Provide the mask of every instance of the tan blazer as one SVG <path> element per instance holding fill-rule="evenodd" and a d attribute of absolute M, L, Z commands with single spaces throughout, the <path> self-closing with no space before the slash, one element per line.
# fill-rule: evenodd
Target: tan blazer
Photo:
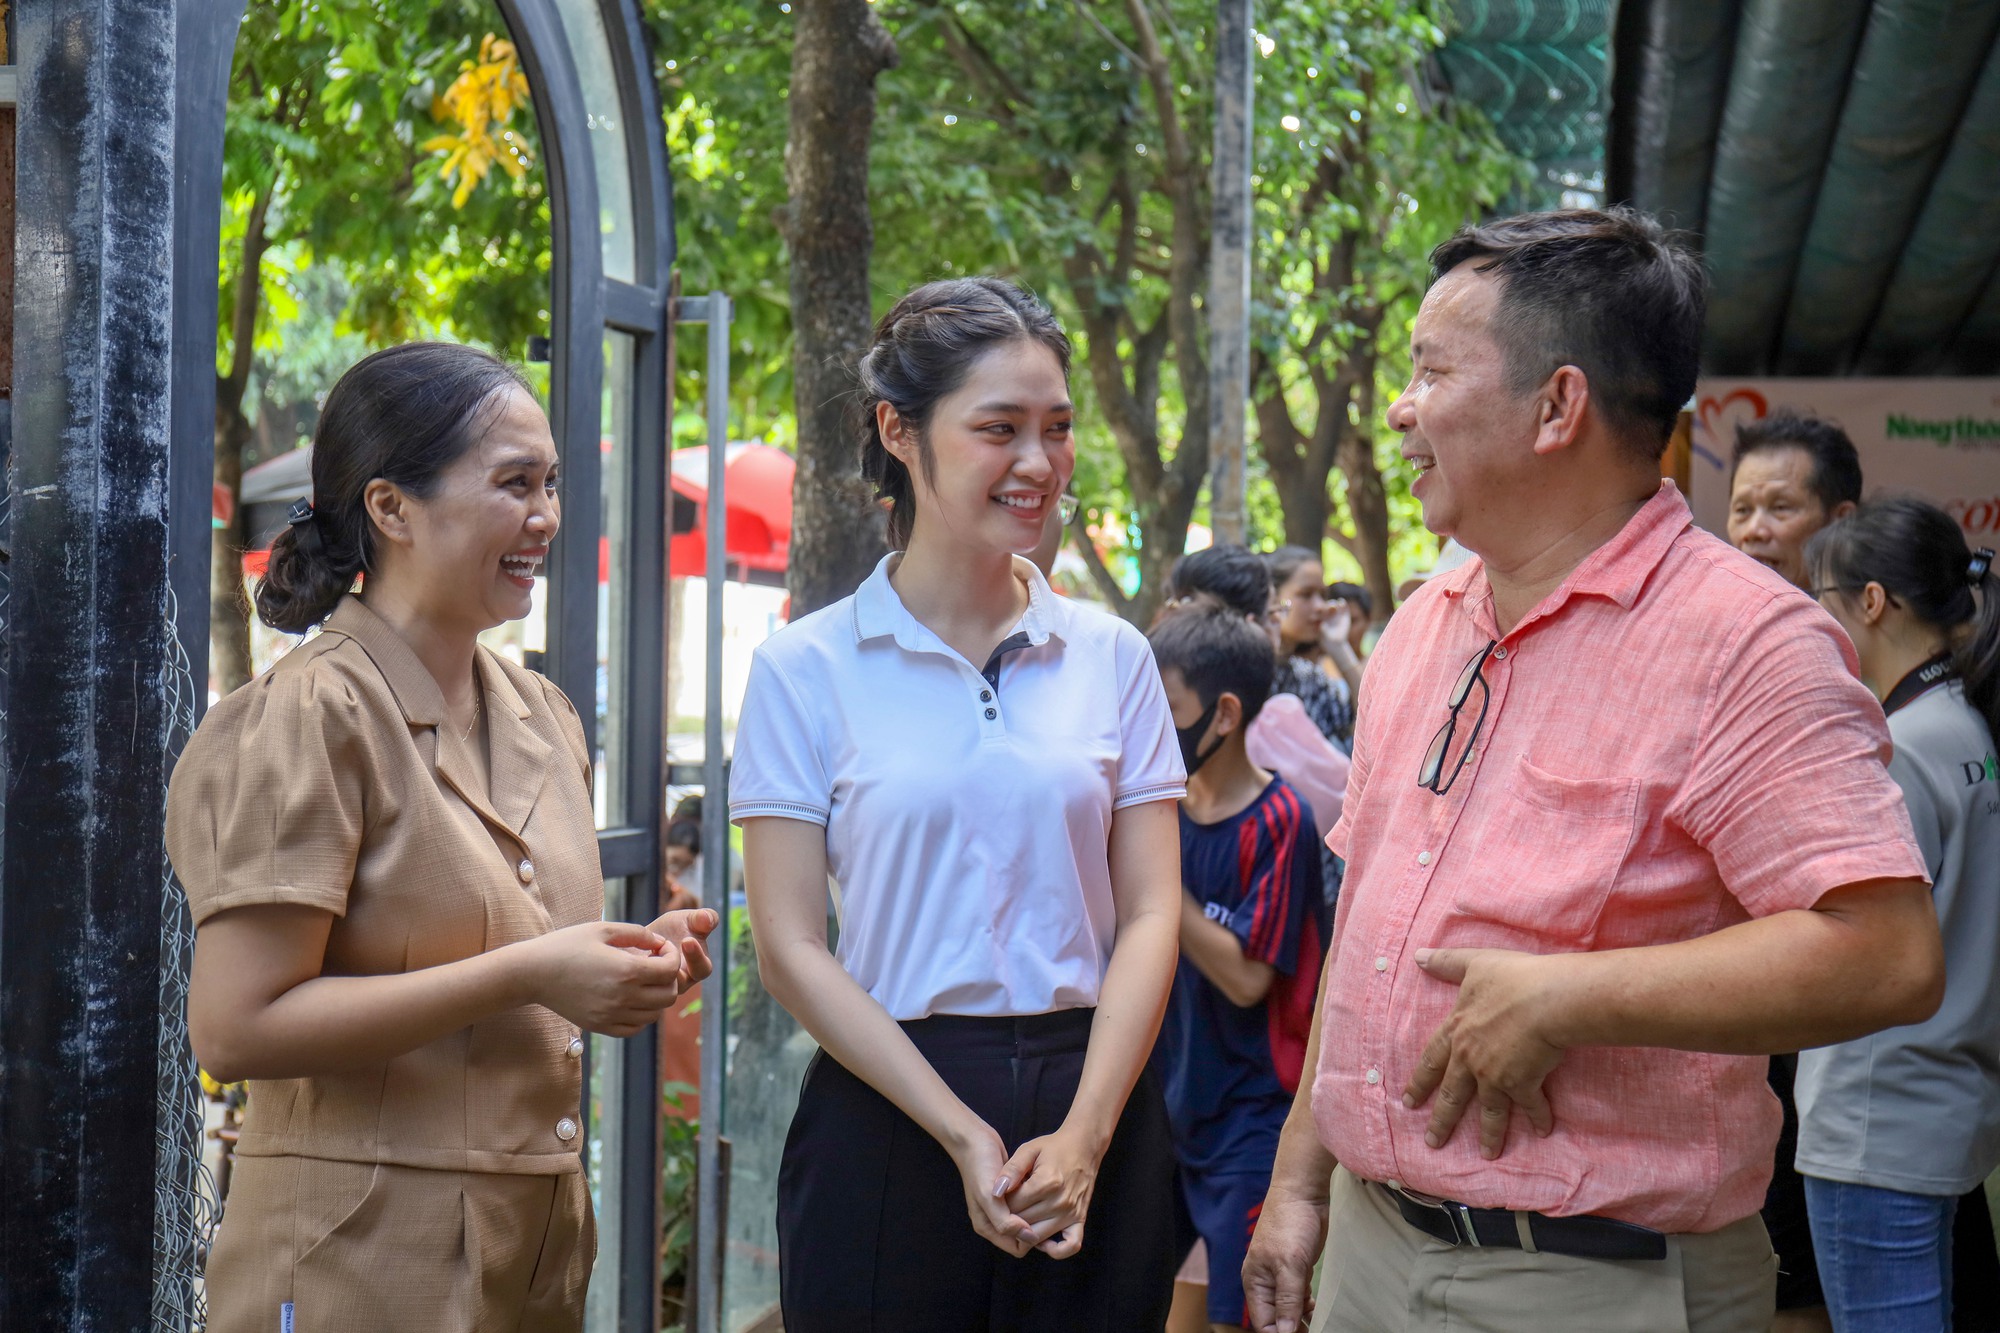
<path fill-rule="evenodd" d="M 450 962 L 602 916 L 603 894 L 584 738 L 576 712 L 552 683 L 481 648 L 477 657 L 490 745 L 491 801 L 479 788 L 471 755 L 448 726 L 438 684 L 397 634 L 351 595 L 316 636 L 210 710 L 175 768 L 168 800 L 167 847 L 198 924 L 221 911 L 260 904 L 299 902 L 335 913 L 324 970 L 348 975 L 391 974 Z M 579 1171 L 582 1036 L 574 1026 L 539 1005 L 500 1013 L 388 1062 L 350 1072 L 254 1084 L 238 1152 L 250 1156 L 290 1155 L 461 1171 L 547 1175 Z"/>

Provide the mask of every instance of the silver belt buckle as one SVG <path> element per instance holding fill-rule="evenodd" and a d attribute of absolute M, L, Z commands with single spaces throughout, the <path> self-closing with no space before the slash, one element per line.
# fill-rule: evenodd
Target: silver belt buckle
<path fill-rule="evenodd" d="M 1484 1248 L 1476 1233 L 1468 1206 L 1405 1188 L 1384 1185 L 1394 1193 L 1419 1205 L 1443 1214 L 1455 1235 L 1457 1244 L 1478 1248 Z"/>

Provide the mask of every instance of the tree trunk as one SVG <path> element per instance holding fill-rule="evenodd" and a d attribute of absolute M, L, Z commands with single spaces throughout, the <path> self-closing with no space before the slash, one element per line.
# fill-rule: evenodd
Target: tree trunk
<path fill-rule="evenodd" d="M 851 594 L 887 548 L 885 520 L 859 470 L 857 425 L 851 411 L 854 371 L 872 336 L 869 276 L 873 234 L 868 192 L 868 161 L 875 107 L 875 77 L 897 64 L 896 46 L 867 0 L 804 0 L 796 6 L 786 170 L 789 201 L 785 216 L 794 327 L 795 406 L 798 428 L 792 540 L 787 578 L 794 618 Z"/>
<path fill-rule="evenodd" d="M 1374 458 L 1374 439 L 1370 426 L 1375 408 L 1373 356 L 1368 357 L 1355 394 L 1360 425 L 1345 425 L 1337 452 L 1337 462 L 1345 478 L 1348 506 L 1355 530 L 1355 541 L 1351 547 L 1363 568 L 1363 580 L 1374 606 L 1372 621 L 1378 625 L 1386 622 L 1394 606 L 1394 588 L 1389 569 L 1390 524 L 1385 488 Z"/>
<path fill-rule="evenodd" d="M 232 357 L 230 372 L 218 379 L 215 424 L 214 483 L 230 497 L 231 518 L 213 534 L 210 595 L 211 673 L 222 696 L 248 682 L 252 673 L 249 628 L 250 606 L 244 591 L 241 558 L 250 538 L 240 494 L 244 449 L 253 434 L 244 406 L 261 295 L 260 262 L 269 242 L 265 224 L 270 197 L 268 189 L 253 204 L 245 231 L 231 315 Z"/>

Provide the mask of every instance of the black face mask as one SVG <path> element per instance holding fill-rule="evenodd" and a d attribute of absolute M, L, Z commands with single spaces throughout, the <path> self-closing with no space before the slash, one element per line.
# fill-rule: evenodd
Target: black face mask
<path fill-rule="evenodd" d="M 1198 750 L 1202 737 L 1210 725 L 1219 703 L 1219 695 L 1217 700 L 1209 704 L 1197 720 L 1189 726 L 1175 728 L 1187 775 L 1190 779 L 1200 767 L 1219 749 L 1225 738 L 1220 738 L 1205 751 Z"/>

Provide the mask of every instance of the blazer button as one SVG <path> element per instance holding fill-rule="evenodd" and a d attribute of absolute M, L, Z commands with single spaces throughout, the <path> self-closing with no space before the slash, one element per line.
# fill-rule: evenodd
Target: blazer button
<path fill-rule="evenodd" d="M 583 1039 L 579 1036 L 572 1038 L 568 1045 L 567 1050 L 568 1056 L 579 1059 L 584 1049 Z"/>
<path fill-rule="evenodd" d="M 555 1127 L 556 1137 L 565 1142 L 573 1140 L 576 1136 L 578 1129 L 575 1121 L 568 1117 L 564 1117 L 558 1121 Z"/>
<path fill-rule="evenodd" d="M 525 884 L 530 882 L 534 879 L 535 869 L 531 860 L 523 858 L 518 864 L 517 871 L 520 880 Z"/>

